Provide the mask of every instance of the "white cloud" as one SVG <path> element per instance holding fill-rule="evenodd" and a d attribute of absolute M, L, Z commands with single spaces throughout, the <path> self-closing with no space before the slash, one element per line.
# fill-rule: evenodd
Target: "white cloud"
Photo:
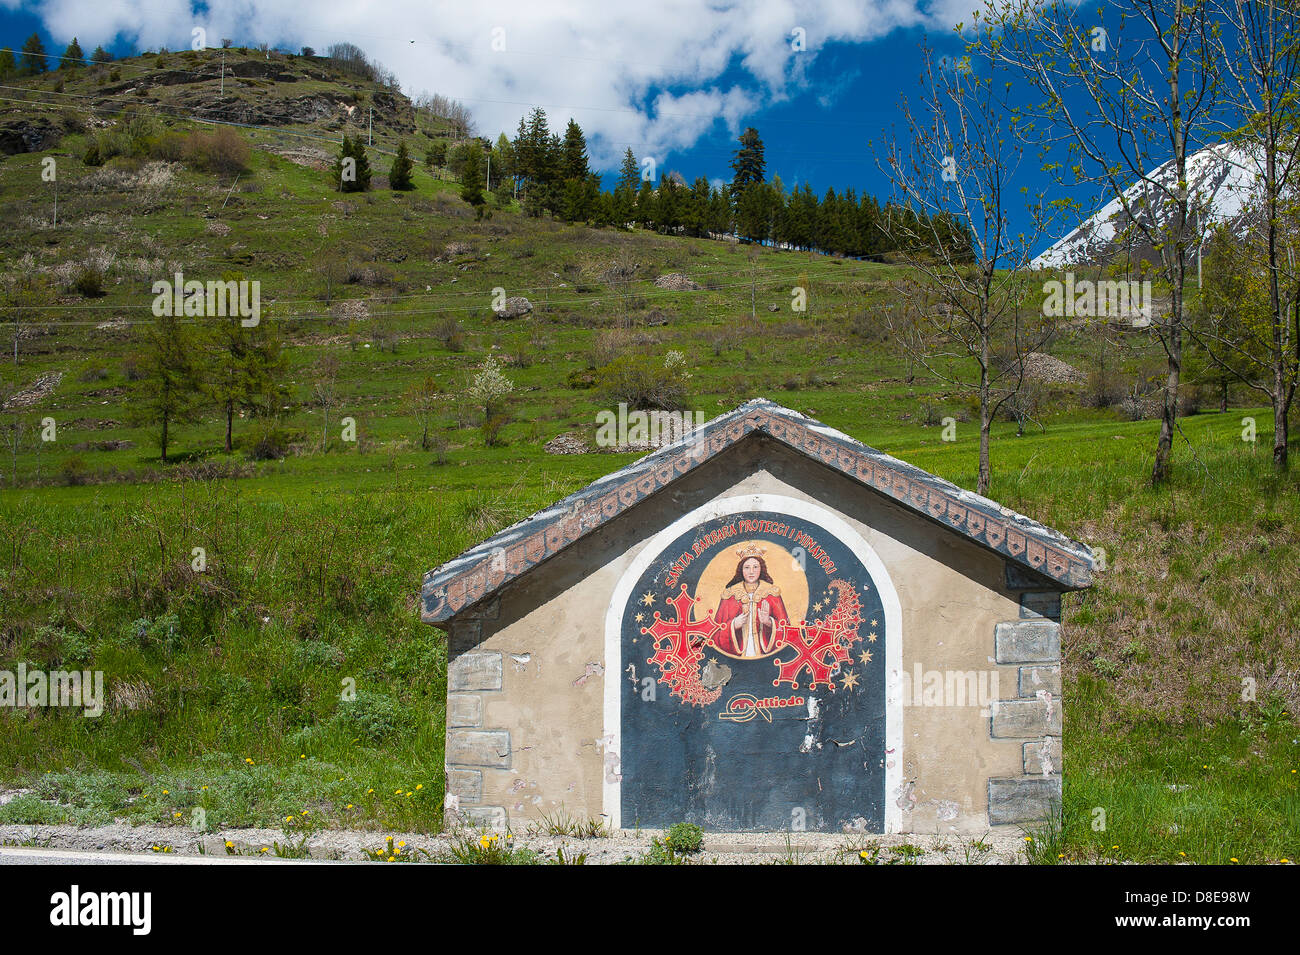
<path fill-rule="evenodd" d="M 198 15 L 187 0 L 46 0 L 36 9 L 58 43 L 77 35 L 83 46 L 108 43 L 119 34 L 143 48 L 188 49 L 194 26 L 204 27 L 210 46 L 229 36 L 239 45 L 264 41 L 291 48 L 309 45 L 321 53 L 332 42 L 352 41 L 397 75 L 407 93 L 438 92 L 463 100 L 477 119 L 480 133 L 513 132 L 520 116 L 532 105 L 546 106 L 553 130 L 574 117 L 587 133 L 595 164 L 612 170 L 628 144 L 638 156 L 664 156 L 669 150 L 688 148 L 716 126 L 737 132 L 756 108 L 810 88 L 811 65 L 827 43 L 869 43 L 902 28 L 924 25 L 945 31 L 979 0 L 657 0 L 653 3 L 598 0 L 514 0 L 476 3 L 397 0 L 372 3 L 342 0 L 210 0 Z M 790 44 L 795 27 L 802 29 L 807 49 L 796 53 Z M 494 37 L 504 38 L 505 51 L 493 50 Z M 834 97 L 830 87 L 818 95 Z"/>

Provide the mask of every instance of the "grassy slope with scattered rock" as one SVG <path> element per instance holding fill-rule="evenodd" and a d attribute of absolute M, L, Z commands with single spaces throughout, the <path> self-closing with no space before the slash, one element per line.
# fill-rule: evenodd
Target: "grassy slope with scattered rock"
<path fill-rule="evenodd" d="M 30 791 L 0 806 L 0 822 L 104 822 L 116 819 L 184 826 L 197 806 L 213 828 L 304 824 L 436 831 L 441 824 L 445 647 L 439 631 L 420 625 L 414 604 L 421 574 L 490 533 L 634 457 L 608 454 L 548 456 L 541 445 L 562 433 L 590 436 L 608 398 L 589 385 L 624 354 L 660 361 L 670 349 L 687 355 L 689 407 L 713 414 L 760 394 L 811 414 L 861 440 L 972 488 L 977 473 L 970 401 L 897 351 L 881 320 L 897 304 L 901 267 L 751 249 L 722 242 L 595 230 L 498 211 L 476 223 L 457 186 L 420 166 L 414 193 L 333 191 L 320 159 L 294 151 L 359 128 L 338 113 L 268 131 L 242 131 L 253 147 L 249 172 L 230 177 L 147 156 L 115 158 L 97 169 L 80 162 L 114 109 L 216 103 L 216 83 L 135 84 L 110 100 L 65 96 L 53 110 L 9 103 L 5 116 L 43 114 L 60 128 L 58 227 L 51 225 L 53 190 L 40 178 L 42 152 L 0 161 L 0 257 L 8 274 L 44 275 L 54 300 L 37 322 L 25 311 L 18 368 L 6 363 L 0 377 L 8 393 L 61 373 L 52 392 L 4 415 L 28 429 L 0 496 L 0 666 L 89 666 L 106 670 L 111 696 L 108 712 L 97 720 L 55 710 L 3 712 L 0 777 Z M 1161 368 L 1158 347 L 1138 332 L 1119 337 L 1122 349 L 1082 324 L 1066 328 L 1047 349 L 1089 377 L 1037 388 L 1036 420 L 1017 438 L 1014 422 L 998 422 L 994 438 L 993 498 L 1088 542 L 1109 557 L 1091 593 L 1066 600 L 1066 832 L 1039 835 L 1043 858 L 1243 862 L 1296 856 L 1300 661 L 1296 476 L 1274 477 L 1268 463 L 1268 415 L 1237 393 L 1228 414 L 1197 414 L 1182 421 L 1173 485 L 1154 491 L 1146 483 L 1157 424 L 1128 420 L 1113 407 L 1135 383 L 1140 390 Z M 222 452 L 223 420 L 211 409 L 173 433 L 180 463 L 162 465 L 151 428 L 133 424 L 131 361 L 153 281 L 183 270 L 187 277 L 219 279 L 225 271 L 261 281 L 265 321 L 276 323 L 288 346 L 290 397 L 278 427 L 284 432 L 284 458 L 250 460 L 249 444 L 259 422 L 236 420 L 234 454 Z M 384 94 L 366 83 L 301 75 L 294 83 L 251 73 L 228 93 L 255 104 L 314 93 L 354 106 L 353 118 Z M 500 447 L 485 447 L 466 382 L 488 354 L 500 356 L 514 389 Z M 433 121 L 378 110 L 371 159 L 377 174 L 402 136 L 423 156 L 423 144 L 448 135 Z M 430 451 L 422 447 L 405 390 L 427 376 L 443 391 Z M 321 410 L 311 402 L 324 356 L 335 356 L 340 399 L 323 453 Z M 490 290 L 500 287 L 533 303 L 531 315 L 506 322 L 493 317 Z M 109 96 L 89 73 L 64 79 L 63 93 Z M 702 287 L 683 291 L 658 288 L 658 275 L 683 273 Z M 790 312 L 790 287 L 811 288 L 809 311 Z M 151 135 L 199 128 L 160 114 Z M 149 75 L 153 57 L 121 63 L 122 76 Z M 58 422 L 58 441 L 35 441 L 41 417 Z M 956 442 L 942 442 L 938 422 L 951 414 L 959 422 Z M 339 441 L 337 418 L 355 418 L 358 440 Z M 1241 441 L 1242 417 L 1261 425 L 1256 446 Z M 1257 680 L 1257 701 L 1242 701 L 1242 677 Z M 207 572 L 195 573 L 193 547 L 205 547 Z M 91 268 L 103 277 L 99 288 L 77 286 Z M 339 700 L 346 680 L 356 681 L 356 701 Z"/>

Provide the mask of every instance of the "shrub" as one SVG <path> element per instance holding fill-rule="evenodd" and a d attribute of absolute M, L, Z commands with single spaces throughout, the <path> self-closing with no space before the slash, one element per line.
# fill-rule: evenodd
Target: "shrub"
<path fill-rule="evenodd" d="M 252 460 L 257 461 L 282 459 L 289 454 L 292 444 L 300 439 L 299 435 L 277 426 L 274 422 L 264 421 L 257 424 L 252 430 L 247 440 L 246 455 Z"/>
<path fill-rule="evenodd" d="M 88 166 L 98 167 L 103 165 L 104 160 L 101 156 L 99 147 L 97 142 L 91 142 L 83 155 L 83 163 Z"/>
<path fill-rule="evenodd" d="M 237 173 L 247 171 L 251 153 L 248 143 L 240 134 L 227 127 L 220 127 L 211 132 L 195 132 L 186 139 L 183 149 L 183 157 L 186 162 L 204 171 L 221 174 Z"/>
<path fill-rule="evenodd" d="M 91 469 L 84 459 L 75 455 L 64 459 L 59 468 L 59 476 L 63 483 L 70 486 L 79 486 L 88 483 L 91 475 Z"/>
<path fill-rule="evenodd" d="M 662 362 L 651 355 L 624 355 L 613 360 L 598 371 L 596 377 L 598 385 L 607 398 L 614 402 L 626 402 L 629 408 L 635 410 L 682 410 L 686 396 L 686 384 L 690 377 L 685 367 L 685 357 L 679 352 L 671 350 Z"/>
<path fill-rule="evenodd" d="M 509 416 L 502 413 L 488 416 L 481 427 L 481 432 L 487 447 L 495 447 L 504 446 L 505 442 L 501 435 L 502 430 L 509 421 Z"/>
<path fill-rule="evenodd" d="M 670 827 L 665 834 L 664 841 L 668 848 L 677 853 L 690 854 L 701 850 L 703 842 L 703 831 L 699 826 L 687 823 L 677 823 Z"/>
<path fill-rule="evenodd" d="M 398 704 L 393 698 L 383 694 L 366 691 L 358 691 L 354 700 L 341 700 L 333 718 L 338 725 L 373 742 L 381 742 L 396 733 L 401 725 Z"/>
<path fill-rule="evenodd" d="M 103 297 L 104 293 L 104 273 L 99 269 L 93 266 L 85 266 L 79 270 L 72 284 L 73 289 L 84 297 L 91 298 Z"/>

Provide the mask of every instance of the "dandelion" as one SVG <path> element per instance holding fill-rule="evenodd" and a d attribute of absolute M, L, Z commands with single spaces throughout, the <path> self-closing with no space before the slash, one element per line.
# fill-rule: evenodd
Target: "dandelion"
<path fill-rule="evenodd" d="M 169 791 L 164 789 L 162 792 L 163 795 L 169 795 Z"/>
<path fill-rule="evenodd" d="M 1064 853 L 1060 853 L 1059 855 L 1058 853 L 1058 859 L 1062 859 L 1066 858 Z"/>
<path fill-rule="evenodd" d="M 367 794 L 372 794 L 376 791 L 372 788 L 367 790 Z"/>
<path fill-rule="evenodd" d="M 347 804 L 346 808 L 347 810 L 351 810 L 354 808 L 353 804 Z"/>
<path fill-rule="evenodd" d="M 418 785 L 414 788 L 418 791 L 422 789 L 422 784 L 416 784 Z"/>
<path fill-rule="evenodd" d="M 294 817 L 290 816 L 286 816 L 285 820 L 288 824 L 292 822 Z"/>
<path fill-rule="evenodd" d="M 200 788 L 204 791 L 208 790 L 209 787 L 205 785 Z"/>
<path fill-rule="evenodd" d="M 404 847 L 407 845 L 405 841 L 402 841 L 398 843 L 399 848 L 400 847 Z"/>
<path fill-rule="evenodd" d="M 260 851 L 261 853 L 265 853 L 269 851 L 268 847 L 261 847 Z"/>
<path fill-rule="evenodd" d="M 1238 863 L 1238 859 L 1234 857 L 1233 857 L 1229 860 L 1233 863 Z"/>
<path fill-rule="evenodd" d="M 182 813 L 178 812 L 174 812 L 173 817 L 174 818 L 181 818 Z"/>
<path fill-rule="evenodd" d="M 234 847 L 233 846 L 233 842 L 229 840 L 225 840 L 225 847 L 229 849 Z"/>
<path fill-rule="evenodd" d="M 250 758 L 246 758 L 244 762 L 248 765 L 254 765 L 254 761 Z"/>
<path fill-rule="evenodd" d="M 306 759 L 305 754 L 300 754 L 300 759 Z"/>
<path fill-rule="evenodd" d="M 1281 864 L 1288 864 L 1289 860 L 1287 858 L 1283 858 L 1279 860 Z"/>
<path fill-rule="evenodd" d="M 1028 842 L 1032 842 L 1034 841 L 1032 837 L 1026 836 L 1025 838 L 1024 836 L 1024 841 Z"/>

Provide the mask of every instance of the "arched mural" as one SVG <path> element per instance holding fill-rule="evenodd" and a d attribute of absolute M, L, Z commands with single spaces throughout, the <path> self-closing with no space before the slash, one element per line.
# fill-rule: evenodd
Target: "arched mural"
<path fill-rule="evenodd" d="M 890 760 L 887 719 L 887 648 L 897 639 L 885 604 L 898 602 L 873 552 L 842 521 L 801 501 L 765 495 L 731 500 L 676 524 L 651 542 L 621 581 L 608 617 L 610 650 L 618 650 L 617 692 L 606 695 L 607 720 L 616 716 L 618 765 L 616 786 L 607 786 L 607 804 L 615 798 L 621 826 L 656 828 L 687 820 L 711 830 L 886 831 L 885 791 Z"/>

